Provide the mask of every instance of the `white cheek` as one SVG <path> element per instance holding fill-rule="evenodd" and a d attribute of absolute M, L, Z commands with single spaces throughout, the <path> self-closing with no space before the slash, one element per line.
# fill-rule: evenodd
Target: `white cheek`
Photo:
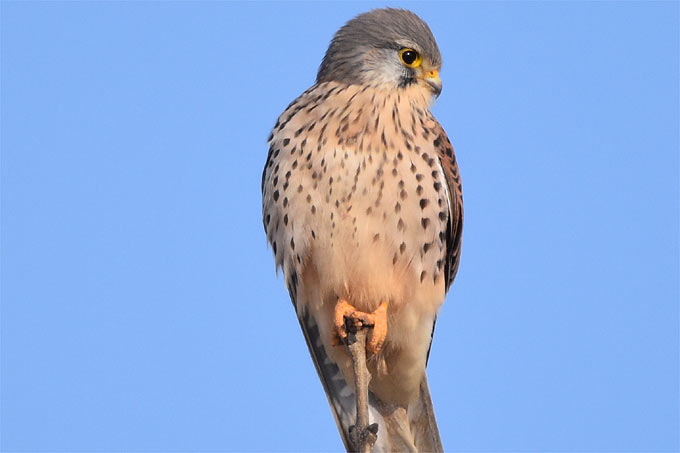
<path fill-rule="evenodd" d="M 359 77 L 362 83 L 373 85 L 387 85 L 393 87 L 398 86 L 404 74 L 405 67 L 402 64 L 396 51 L 392 49 L 382 49 L 370 48 L 363 51 L 359 59 L 362 63 Z"/>
<path fill-rule="evenodd" d="M 384 85 L 398 85 L 404 75 L 404 66 L 398 61 L 388 58 L 382 58 L 377 61 L 374 60 L 371 64 L 367 65 L 363 74 L 363 81 L 366 83 Z"/>

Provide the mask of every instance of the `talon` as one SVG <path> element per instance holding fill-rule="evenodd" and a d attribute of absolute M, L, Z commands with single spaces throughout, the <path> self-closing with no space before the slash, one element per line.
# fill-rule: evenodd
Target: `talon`
<path fill-rule="evenodd" d="M 373 320 L 373 327 L 370 339 L 366 349 L 374 355 L 377 355 L 384 343 L 387 333 L 387 310 L 388 302 L 384 300 L 372 314 Z"/>
<path fill-rule="evenodd" d="M 351 318 L 356 311 L 356 309 L 345 300 L 340 299 L 335 307 L 334 326 L 334 330 L 333 343 L 336 345 L 344 343 L 347 337 L 347 333 L 345 323 L 345 318 Z"/>
<path fill-rule="evenodd" d="M 383 301 L 373 313 L 365 313 L 357 310 L 345 300 L 340 299 L 335 307 L 333 345 L 344 344 L 347 337 L 347 321 L 356 329 L 364 327 L 372 327 L 371 336 L 366 348 L 373 355 L 377 355 L 382 347 L 386 337 L 387 331 L 387 311 L 388 301 Z"/>

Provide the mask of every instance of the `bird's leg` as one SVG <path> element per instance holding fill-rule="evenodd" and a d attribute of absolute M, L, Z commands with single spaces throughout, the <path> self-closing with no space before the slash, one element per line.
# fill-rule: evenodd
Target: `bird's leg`
<path fill-rule="evenodd" d="M 364 327 L 372 327 L 370 339 L 365 347 L 372 355 L 376 356 L 382 347 L 386 337 L 387 331 L 387 311 L 388 301 L 381 302 L 377 309 L 371 313 L 367 313 L 359 311 L 345 300 L 340 299 L 336 305 L 334 316 L 334 332 L 337 343 L 347 343 L 348 327 L 356 331 L 360 330 Z"/>

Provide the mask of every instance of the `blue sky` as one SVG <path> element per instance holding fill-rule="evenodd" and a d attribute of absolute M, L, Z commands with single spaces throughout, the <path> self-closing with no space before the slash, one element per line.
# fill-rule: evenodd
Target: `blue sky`
<path fill-rule="evenodd" d="M 282 281 L 276 277 L 260 219 L 260 178 L 269 130 L 284 107 L 312 83 L 330 37 L 348 18 L 382 3 L 2 2 L 2 131 L 1 448 L 8 451 L 336 451 L 342 446 Z M 455 146 L 463 178 L 466 214 L 460 273 L 440 314 L 428 371 L 443 441 L 448 451 L 673 451 L 679 449 L 678 334 L 679 7 L 677 2 L 394 3 L 414 10 L 430 24 L 444 57 L 444 91 L 433 109 Z"/>

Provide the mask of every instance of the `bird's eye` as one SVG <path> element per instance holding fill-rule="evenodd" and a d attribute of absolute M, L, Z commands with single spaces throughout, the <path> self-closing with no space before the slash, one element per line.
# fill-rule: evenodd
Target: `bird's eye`
<path fill-rule="evenodd" d="M 413 68 L 417 67 L 421 64 L 422 60 L 421 56 L 418 52 L 411 48 L 404 48 L 399 51 L 399 56 L 403 64 L 408 67 Z"/>

